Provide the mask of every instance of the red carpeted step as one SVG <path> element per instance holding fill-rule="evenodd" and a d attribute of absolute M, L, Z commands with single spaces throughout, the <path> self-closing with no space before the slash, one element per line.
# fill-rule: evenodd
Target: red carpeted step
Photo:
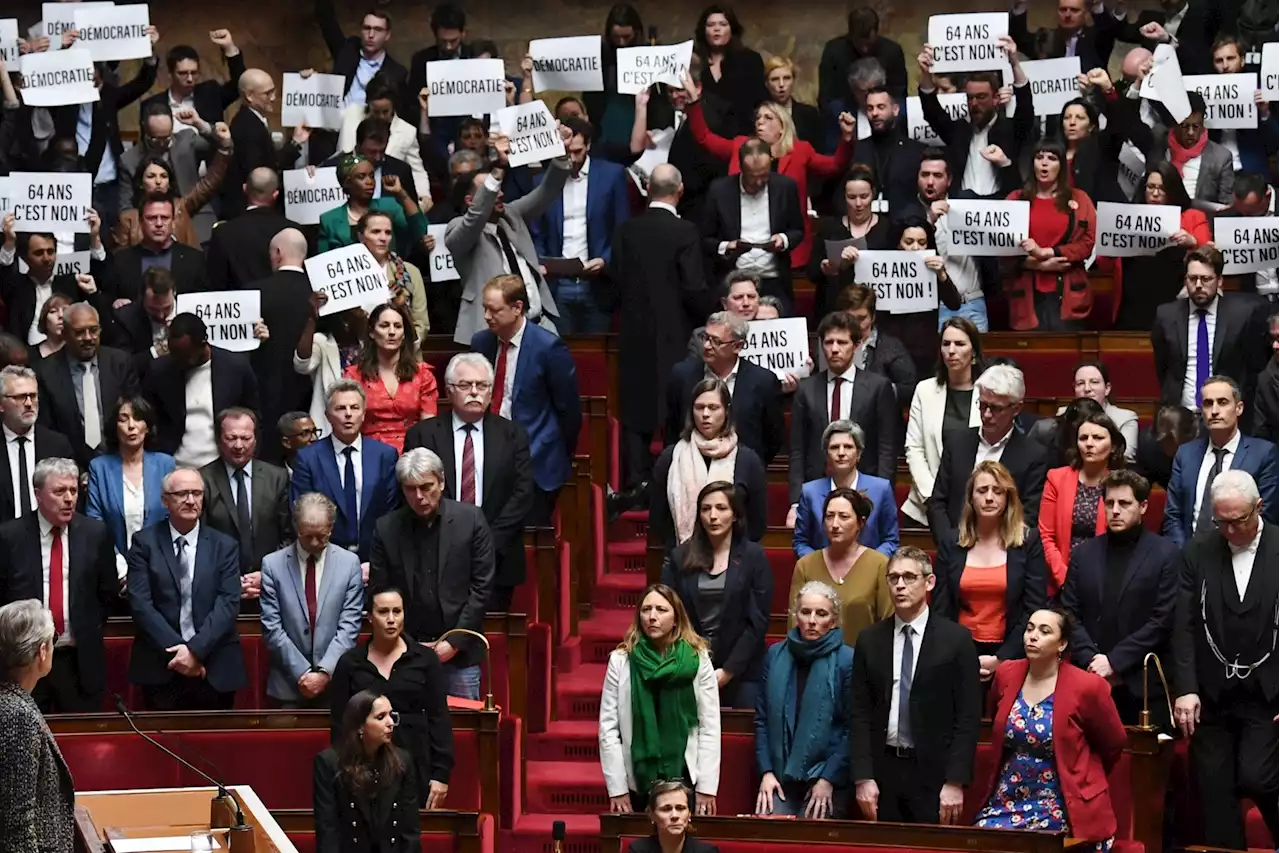
<path fill-rule="evenodd" d="M 554 853 L 554 846 L 551 838 L 553 822 L 560 820 L 566 824 L 566 840 L 562 849 L 564 853 L 599 853 L 601 843 L 599 819 L 597 815 L 573 814 L 524 814 L 517 820 L 512 836 L 512 853 Z"/>
<path fill-rule="evenodd" d="M 539 761 L 590 762 L 598 764 L 599 758 L 598 721 L 557 721 L 550 723 L 546 732 L 529 734 L 526 741 L 526 760 L 532 762 Z"/>
<path fill-rule="evenodd" d="M 560 674 L 555 683 L 556 696 L 555 701 L 559 720 L 593 721 L 598 720 L 601 690 L 606 668 L 604 664 L 584 663 L 572 672 Z"/>
<path fill-rule="evenodd" d="M 620 542 L 632 540 L 645 540 L 648 532 L 648 510 L 637 510 L 625 512 L 616 520 L 609 525 L 607 532 L 607 541 L 612 542 Z"/>
<path fill-rule="evenodd" d="M 601 609 L 632 611 L 638 604 L 640 596 L 646 584 L 646 577 L 644 573 L 631 571 L 610 573 L 605 574 L 598 578 L 593 588 L 593 613 Z"/>
<path fill-rule="evenodd" d="M 646 561 L 647 544 L 646 540 L 632 540 L 621 542 L 611 542 L 606 545 L 605 573 L 627 573 L 644 575 L 647 567 Z"/>
<path fill-rule="evenodd" d="M 605 665 L 609 655 L 616 647 L 633 621 L 635 611 L 634 606 L 624 609 L 596 609 L 591 618 L 579 623 L 579 638 L 581 645 L 581 663 Z M 639 590 L 635 593 L 636 597 L 644 589 L 641 582 Z M 603 679 L 603 669 L 599 675 Z"/>
<path fill-rule="evenodd" d="M 525 772 L 525 809 L 532 813 L 573 813 L 597 815 L 609 809 L 609 802 L 599 762 L 585 762 L 527 761 Z"/>

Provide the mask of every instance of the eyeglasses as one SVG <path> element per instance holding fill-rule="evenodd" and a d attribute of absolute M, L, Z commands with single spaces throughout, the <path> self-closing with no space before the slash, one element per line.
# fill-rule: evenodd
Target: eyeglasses
<path fill-rule="evenodd" d="M 1216 281 L 1217 277 L 1212 275 L 1205 275 L 1201 276 L 1193 275 L 1187 275 L 1183 278 L 1188 285 L 1196 284 L 1207 285 Z"/>
<path fill-rule="evenodd" d="M 474 381 L 472 382 L 461 382 L 449 383 L 449 388 L 453 390 L 466 393 L 469 392 L 483 392 L 492 389 L 494 383 L 487 381 Z"/>
<path fill-rule="evenodd" d="M 35 402 L 38 398 L 38 392 L 30 392 L 32 393 L 18 394 L 4 394 L 5 399 L 15 402 Z"/>
<path fill-rule="evenodd" d="M 1247 524 L 1258 511 L 1260 507 L 1256 506 L 1243 516 L 1239 516 L 1234 518 L 1219 518 L 1215 517 L 1212 521 L 1214 527 L 1220 530 L 1226 528 L 1234 528 Z"/>
<path fill-rule="evenodd" d="M 192 500 L 202 498 L 204 493 L 202 489 L 193 489 L 189 490 L 166 491 L 165 495 L 177 498 L 180 501 Z"/>
<path fill-rule="evenodd" d="M 924 575 L 909 572 L 907 573 L 891 573 L 886 576 L 886 580 L 891 587 L 896 586 L 900 583 L 907 586 L 911 586 L 921 580 Z"/>
<path fill-rule="evenodd" d="M 301 429 L 289 435 L 288 437 L 295 438 L 308 438 L 318 436 L 318 429 L 314 427 L 305 429 Z"/>
<path fill-rule="evenodd" d="M 999 404 L 986 402 L 979 400 L 978 405 L 979 411 L 989 411 L 993 414 L 998 415 L 1012 408 L 1014 404 Z"/>
<path fill-rule="evenodd" d="M 741 342 L 736 339 L 726 341 L 713 335 L 704 333 L 703 340 L 714 348 L 718 348 L 728 346 L 732 346 Z"/>

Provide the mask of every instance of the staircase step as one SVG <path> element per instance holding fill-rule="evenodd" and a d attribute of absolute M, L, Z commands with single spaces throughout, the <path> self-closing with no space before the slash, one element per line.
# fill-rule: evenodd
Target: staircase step
<path fill-rule="evenodd" d="M 605 573 L 613 573 L 637 574 L 643 576 L 647 568 L 647 540 L 632 540 L 621 542 L 609 542 L 605 548 Z"/>
<path fill-rule="evenodd" d="M 555 683 L 557 719 L 565 721 L 598 721 L 601 691 L 606 669 L 605 664 L 585 663 L 573 671 L 558 675 Z"/>
<path fill-rule="evenodd" d="M 609 524 L 606 535 L 607 541 L 612 542 L 618 542 L 638 539 L 642 540 L 646 539 L 649 525 L 649 514 L 647 510 L 626 511 L 616 520 Z"/>
<path fill-rule="evenodd" d="M 563 821 L 566 826 L 566 838 L 562 848 L 563 853 L 600 853 L 600 823 L 597 815 L 573 814 L 525 813 L 517 819 L 512 835 L 511 853 L 556 853 L 552 837 L 552 824 L 557 821 Z"/>
<path fill-rule="evenodd" d="M 598 721 L 552 721 L 545 732 L 527 734 L 525 744 L 526 760 L 532 762 L 539 761 L 592 762 L 599 764 L 599 752 Z"/>
<path fill-rule="evenodd" d="M 599 762 L 527 761 L 525 771 L 525 808 L 532 813 L 572 813 L 596 815 L 609 809 L 609 802 Z"/>
<path fill-rule="evenodd" d="M 607 609 L 597 608 L 593 613 L 592 617 L 579 623 L 580 663 L 585 664 L 606 664 L 610 654 L 617 646 L 634 620 L 635 604 L 626 609 Z"/>
<path fill-rule="evenodd" d="M 619 610 L 634 611 L 647 582 L 645 574 L 637 572 L 617 572 L 602 574 L 596 581 L 592 594 L 593 613 L 599 610 Z"/>

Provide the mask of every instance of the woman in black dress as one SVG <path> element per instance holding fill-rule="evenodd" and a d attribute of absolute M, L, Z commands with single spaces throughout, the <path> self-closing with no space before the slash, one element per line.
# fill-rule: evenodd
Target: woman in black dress
<path fill-rule="evenodd" d="M 814 238 L 806 276 L 815 284 L 814 309 L 814 323 L 819 322 L 829 311 L 836 310 L 840 292 L 853 282 L 854 265 L 860 250 L 885 250 L 893 248 L 890 219 L 873 211 L 873 200 L 878 197 L 880 189 L 872 167 L 861 163 L 854 163 L 839 185 L 834 204 L 836 215 L 820 220 Z M 859 241 L 856 246 L 846 247 L 839 262 L 833 263 L 827 259 L 826 241 L 839 242 L 852 239 Z"/>
<path fill-rule="evenodd" d="M 709 93 L 728 104 L 728 111 L 724 118 L 725 129 L 731 131 L 721 136 L 753 135 L 757 105 L 770 99 L 765 82 L 764 65 L 761 55 L 742 43 L 743 28 L 733 10 L 727 6 L 713 5 L 702 10 L 694 34 L 694 52 L 702 61 L 703 65 L 699 80 L 704 96 Z"/>

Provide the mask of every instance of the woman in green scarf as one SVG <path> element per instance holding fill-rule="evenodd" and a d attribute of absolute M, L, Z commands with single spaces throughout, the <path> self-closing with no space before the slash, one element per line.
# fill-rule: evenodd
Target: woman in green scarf
<path fill-rule="evenodd" d="M 612 812 L 646 811 L 649 787 L 658 780 L 683 780 L 696 790 L 696 814 L 714 815 L 720 768 L 720 703 L 717 682 L 706 643 L 694 632 L 685 608 L 676 592 L 664 584 L 652 584 L 644 592 L 634 618 L 618 648 L 610 656 L 601 697 L 599 735 L 601 761 Z"/>
<path fill-rule="evenodd" d="M 395 236 L 395 250 L 401 256 L 409 256 L 427 233 L 427 221 L 419 206 L 394 175 L 384 174 L 382 178 L 382 194 L 375 199 L 375 163 L 358 154 L 348 154 L 341 158 L 336 170 L 336 175 L 348 198 L 348 202 L 343 206 L 327 211 L 320 216 L 316 249 L 321 253 L 353 244 L 358 241 L 355 227 L 369 211 L 383 212 L 391 217 Z"/>

